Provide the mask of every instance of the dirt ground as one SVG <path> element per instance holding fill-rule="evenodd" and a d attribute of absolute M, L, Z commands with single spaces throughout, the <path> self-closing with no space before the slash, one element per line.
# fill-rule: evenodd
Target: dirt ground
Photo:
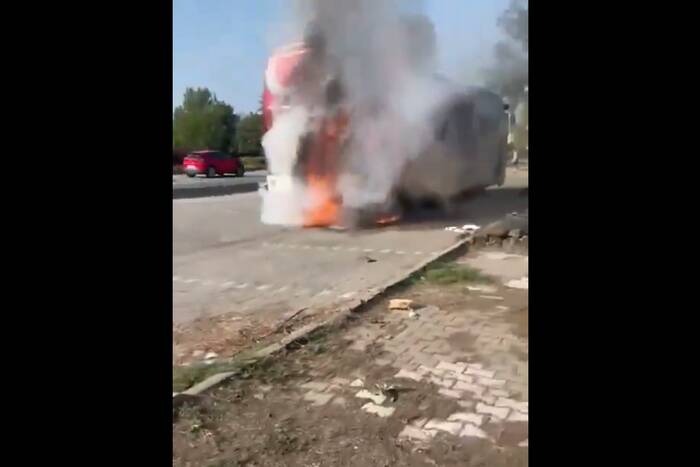
<path fill-rule="evenodd" d="M 455 400 L 436 392 L 436 386 L 427 381 L 396 380 L 397 365 L 382 361 L 388 355 L 383 345 L 406 329 L 407 316 L 387 311 L 388 300 L 393 297 L 410 298 L 417 304 L 439 309 L 448 318 L 465 312 L 483 313 L 483 319 L 508 326 L 513 339 L 527 340 L 527 291 L 496 286 L 497 308 L 492 296 L 470 292 L 463 283 L 439 285 L 418 281 L 380 300 L 339 329 L 326 332 L 252 368 L 249 372 L 203 395 L 196 404 L 186 404 L 173 414 L 173 466 L 527 466 L 527 421 L 495 424 L 489 421 L 482 427 L 488 439 L 459 436 L 435 429 L 430 440 L 422 441 L 399 436 L 405 428 L 420 419 L 444 419 L 476 401 Z M 488 356 L 480 353 L 478 332 L 459 330 L 444 339 L 452 352 L 465 355 L 465 361 L 479 362 L 488 361 Z M 376 385 L 388 384 L 383 389 L 393 413 L 385 417 L 362 410 L 368 400 L 357 398 L 358 387 L 349 382 L 360 378 L 365 388 L 374 393 L 382 393 Z M 360 352 L 350 336 L 371 335 L 370 343 Z M 527 362 L 526 344 L 510 353 L 512 358 Z M 335 392 L 313 396 L 306 390 L 316 388 Z M 421 319 L 431 319 L 427 311 Z"/>

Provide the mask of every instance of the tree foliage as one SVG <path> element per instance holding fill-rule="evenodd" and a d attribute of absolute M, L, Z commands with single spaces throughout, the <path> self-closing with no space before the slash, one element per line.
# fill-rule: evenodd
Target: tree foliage
<path fill-rule="evenodd" d="M 525 87 L 528 83 L 528 0 L 511 0 L 509 6 L 501 15 L 498 20 L 498 25 L 506 35 L 506 39 L 497 43 L 494 49 L 494 63 L 486 72 L 487 85 L 497 92 L 515 103 L 523 97 Z"/>
<path fill-rule="evenodd" d="M 232 106 L 220 100 L 206 88 L 187 88 L 184 95 L 183 104 L 174 110 L 173 127 L 173 147 L 191 150 L 202 149 L 214 149 L 224 151 L 230 151 L 235 141 L 237 117 Z"/>
<path fill-rule="evenodd" d="M 241 119 L 237 126 L 236 135 L 237 147 L 240 154 L 261 154 L 262 150 L 261 141 L 263 133 L 263 118 L 261 113 L 250 113 Z"/>

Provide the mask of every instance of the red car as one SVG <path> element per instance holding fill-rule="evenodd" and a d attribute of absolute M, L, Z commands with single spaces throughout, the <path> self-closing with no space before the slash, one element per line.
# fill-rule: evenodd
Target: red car
<path fill-rule="evenodd" d="M 190 177 L 194 177 L 198 174 L 204 174 L 209 178 L 213 177 L 217 175 L 234 174 L 237 176 L 243 176 L 245 171 L 244 165 L 239 158 L 223 152 L 212 150 L 204 150 L 202 151 L 196 151 L 189 154 L 183 159 L 183 166 L 186 174 Z"/>

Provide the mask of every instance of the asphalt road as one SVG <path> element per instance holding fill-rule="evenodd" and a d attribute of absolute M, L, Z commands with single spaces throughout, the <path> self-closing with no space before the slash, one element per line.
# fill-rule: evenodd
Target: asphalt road
<path fill-rule="evenodd" d="M 207 178 L 203 176 L 199 176 L 191 178 L 184 175 L 173 175 L 173 199 L 215 196 L 246 192 L 256 191 L 259 183 L 265 181 L 266 171 L 252 171 L 246 173 L 244 177 L 226 176 L 220 176 L 212 178 Z"/>
<path fill-rule="evenodd" d="M 521 189 L 527 185 L 527 172 L 511 170 L 505 187 L 488 191 L 476 199 L 464 203 L 456 217 L 448 219 L 427 213 L 416 216 L 410 221 L 381 229 L 341 232 L 323 229 L 303 229 L 264 225 L 259 220 L 261 200 L 257 192 L 205 198 L 173 200 L 173 319 L 175 324 L 183 324 L 198 318 L 233 312 L 242 316 L 254 314 L 276 315 L 304 307 L 324 307 L 348 301 L 364 291 L 381 286 L 402 271 L 411 269 L 433 252 L 441 251 L 457 241 L 456 234 L 444 230 L 445 226 L 473 223 L 483 225 L 510 212 L 527 208 L 527 198 L 521 197 Z"/>

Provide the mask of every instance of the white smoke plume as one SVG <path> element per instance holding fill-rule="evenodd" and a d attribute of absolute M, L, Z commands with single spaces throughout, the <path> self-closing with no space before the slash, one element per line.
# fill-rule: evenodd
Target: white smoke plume
<path fill-rule="evenodd" d="M 306 27 L 311 24 L 324 40 L 326 53 L 335 70 L 339 70 L 343 96 L 343 106 L 349 111 L 351 137 L 343 155 L 343 168 L 338 187 L 345 206 L 357 208 L 370 205 L 380 205 L 389 201 L 407 163 L 419 157 L 433 141 L 435 131 L 433 117 L 437 108 L 449 98 L 450 89 L 435 80 L 435 35 L 431 21 L 423 15 L 403 15 L 400 0 L 307 0 L 299 2 L 298 19 Z M 309 109 L 297 109 L 276 120 L 272 128 L 264 137 L 263 144 L 272 174 L 292 175 L 300 138 L 310 129 Z M 303 207 L 314 200 L 305 199 L 304 187 L 297 183 L 287 195 L 264 194 L 263 221 L 271 223 L 301 224 Z"/>

